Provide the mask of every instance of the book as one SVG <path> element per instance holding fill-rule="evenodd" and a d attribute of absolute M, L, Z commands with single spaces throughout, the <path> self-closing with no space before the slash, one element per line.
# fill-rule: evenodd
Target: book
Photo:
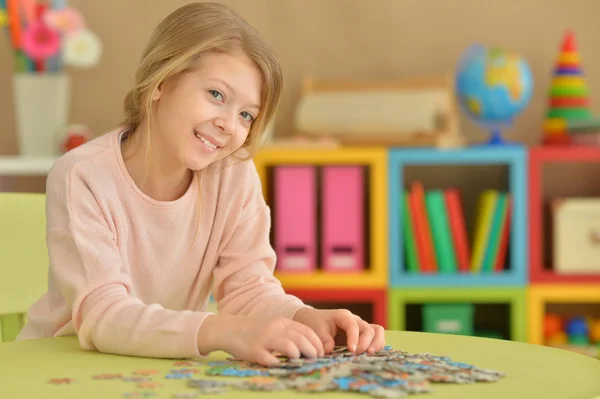
<path fill-rule="evenodd" d="M 443 273 L 455 273 L 457 269 L 456 258 L 454 253 L 454 249 L 451 231 L 448 220 L 443 191 L 439 190 L 431 190 L 426 195 L 426 202 L 433 240 L 433 244 L 437 259 L 438 272 Z"/>

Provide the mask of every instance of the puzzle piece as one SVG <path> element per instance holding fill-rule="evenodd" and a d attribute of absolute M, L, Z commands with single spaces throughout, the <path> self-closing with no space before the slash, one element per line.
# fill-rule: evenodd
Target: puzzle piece
<path fill-rule="evenodd" d="M 199 392 L 183 392 L 181 393 L 175 393 L 173 396 L 174 399 L 193 399 L 201 397 Z"/>
<path fill-rule="evenodd" d="M 195 374 L 200 372 L 201 371 L 197 369 L 193 369 L 184 368 L 180 369 L 176 369 L 170 371 L 173 373 L 188 374 Z"/>
<path fill-rule="evenodd" d="M 156 382 L 144 382 L 137 384 L 138 389 L 139 388 L 145 389 L 144 388 L 148 389 L 152 389 L 159 388 L 163 386 L 163 384 Z"/>
<path fill-rule="evenodd" d="M 134 375 L 147 376 L 158 374 L 160 372 L 157 370 L 137 370 L 133 372 Z"/>
<path fill-rule="evenodd" d="M 127 398 L 142 398 L 155 397 L 157 393 L 153 392 L 146 392 L 134 391 L 132 392 L 126 392 L 122 395 Z"/>
<path fill-rule="evenodd" d="M 48 383 L 49 383 L 57 385 L 70 384 L 74 383 L 74 379 L 68 378 L 53 378 L 48 381 Z"/>
<path fill-rule="evenodd" d="M 113 380 L 120 379 L 124 376 L 120 374 L 99 374 L 101 375 L 96 375 L 92 377 L 93 379 L 100 380 Z"/>
<path fill-rule="evenodd" d="M 176 373 L 171 372 L 164 377 L 167 379 L 188 379 L 192 378 L 192 374 Z"/>
<path fill-rule="evenodd" d="M 192 367 L 198 364 L 192 361 L 178 361 L 173 364 L 173 366 L 178 367 Z"/>
<path fill-rule="evenodd" d="M 122 380 L 126 382 L 133 382 L 140 383 L 144 382 L 151 381 L 151 379 L 150 377 L 142 376 L 130 376 L 128 377 L 123 377 Z"/>

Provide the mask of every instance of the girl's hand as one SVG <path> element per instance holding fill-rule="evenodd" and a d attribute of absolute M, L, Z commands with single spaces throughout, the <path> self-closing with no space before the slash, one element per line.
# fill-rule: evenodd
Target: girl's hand
<path fill-rule="evenodd" d="M 198 347 L 201 354 L 206 355 L 213 351 L 222 350 L 230 354 L 237 359 L 250 361 L 266 366 L 275 365 L 280 362 L 272 352 L 278 352 L 290 358 L 297 358 L 301 356 L 312 358 L 323 356 L 325 352 L 321 341 L 315 332 L 308 326 L 301 323 L 284 317 L 272 318 L 263 318 L 246 316 L 220 315 L 210 315 L 205 319 L 198 333 Z"/>
<path fill-rule="evenodd" d="M 336 336 L 340 333 L 345 333 L 346 337 L 346 345 L 349 350 L 358 354 L 366 352 L 372 354 L 384 348 L 385 344 L 384 330 L 381 326 L 374 324 L 370 324 L 363 320 L 358 316 L 345 309 L 331 310 L 321 310 L 309 308 L 301 308 L 294 317 L 294 320 L 308 326 L 315 331 L 322 342 L 324 347 L 325 353 L 330 353 L 334 348 L 336 344 Z"/>

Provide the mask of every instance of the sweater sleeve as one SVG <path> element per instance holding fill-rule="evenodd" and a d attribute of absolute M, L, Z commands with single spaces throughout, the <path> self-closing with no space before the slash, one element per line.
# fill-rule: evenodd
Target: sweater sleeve
<path fill-rule="evenodd" d="M 273 275 L 276 263 L 276 254 L 270 243 L 269 237 L 271 225 L 270 210 L 263 198 L 260 182 L 253 163 L 250 161 L 249 175 L 245 182 L 247 192 L 243 198 L 241 215 L 227 235 L 226 240 L 221 249 L 218 262 L 213 272 L 213 294 L 218 304 L 220 313 L 229 314 L 250 315 L 293 318 L 298 309 L 307 306 L 299 298 L 285 293 L 280 282 Z"/>
<path fill-rule="evenodd" d="M 168 310 L 157 304 L 146 304 L 132 295 L 132 284 L 131 277 L 123 266 L 115 235 L 92 187 L 84 176 L 73 168 L 61 174 L 56 172 L 48 177 L 47 190 L 47 236 L 51 273 L 62 295 L 72 311 L 72 321 L 81 345 L 85 349 L 116 354 L 147 357 L 180 358 L 200 356 L 197 346 L 197 334 L 201 324 L 208 313 Z"/>

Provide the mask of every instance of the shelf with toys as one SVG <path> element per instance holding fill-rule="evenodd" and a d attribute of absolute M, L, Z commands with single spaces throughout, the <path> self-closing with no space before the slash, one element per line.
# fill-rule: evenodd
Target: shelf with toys
<path fill-rule="evenodd" d="M 478 147 L 456 150 L 418 149 L 391 149 L 389 155 L 389 219 L 390 283 L 391 287 L 412 286 L 523 286 L 527 280 L 526 259 L 526 163 L 527 152 L 524 147 L 515 145 L 495 148 Z M 422 175 L 426 175 L 429 180 L 423 181 Z"/>
<path fill-rule="evenodd" d="M 600 186 L 596 178 L 600 165 L 600 120 L 592 115 L 589 100 L 589 92 L 573 32 L 568 32 L 565 36 L 554 68 L 549 90 L 548 108 L 543 128 L 543 145 L 529 149 L 529 199 L 530 277 L 528 292 L 529 343 L 550 345 L 600 358 L 600 248 Z"/>
<path fill-rule="evenodd" d="M 529 287 L 528 291 L 529 343 L 548 345 L 582 353 L 591 356 L 600 358 L 600 285 L 587 284 L 583 285 L 561 284 L 536 284 Z"/>
<path fill-rule="evenodd" d="M 529 166 L 529 196 L 530 280 L 528 290 L 529 343 L 550 345 L 600 358 L 600 255 L 596 233 L 600 227 L 600 185 L 595 179 L 600 169 L 600 147 L 577 145 L 567 145 L 538 147 L 530 149 Z"/>
<path fill-rule="evenodd" d="M 388 294 L 388 328 L 395 330 L 408 330 L 481 336 L 512 340 L 524 342 L 526 338 L 526 291 L 524 287 L 515 288 L 501 287 L 393 287 Z"/>
<path fill-rule="evenodd" d="M 385 205 L 387 201 L 386 181 L 387 169 L 385 148 L 374 147 L 348 148 L 336 149 L 326 148 L 267 148 L 259 153 L 254 159 L 263 187 L 263 192 L 272 212 L 272 224 L 271 239 L 278 256 L 276 275 L 285 287 L 290 289 L 311 288 L 372 288 L 379 289 L 387 287 L 387 227 Z"/>

